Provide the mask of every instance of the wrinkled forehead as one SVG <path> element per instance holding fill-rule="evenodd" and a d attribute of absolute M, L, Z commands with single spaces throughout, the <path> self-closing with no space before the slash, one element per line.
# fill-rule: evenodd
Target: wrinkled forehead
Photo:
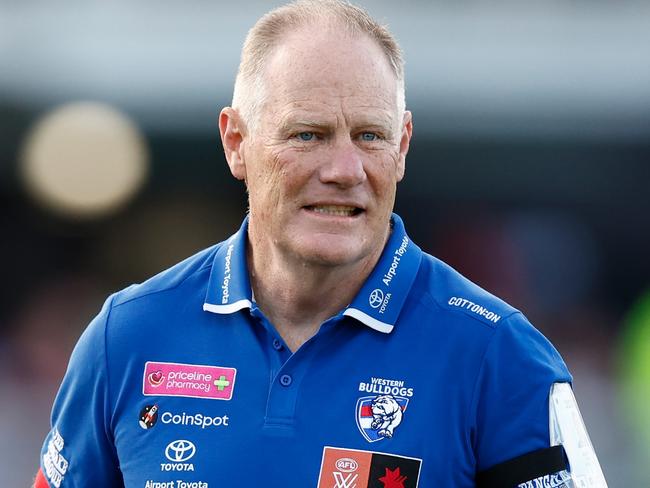
<path fill-rule="evenodd" d="M 264 75 L 265 95 L 268 101 L 281 101 L 285 99 L 311 99 L 317 102 L 322 98 L 325 104 L 329 98 L 353 98 L 364 104 L 363 98 L 370 104 L 379 103 L 386 109 L 397 109 L 398 81 L 385 54 L 376 42 L 363 34 L 353 34 L 333 28 L 320 29 L 306 26 L 287 35 L 269 56 Z"/>

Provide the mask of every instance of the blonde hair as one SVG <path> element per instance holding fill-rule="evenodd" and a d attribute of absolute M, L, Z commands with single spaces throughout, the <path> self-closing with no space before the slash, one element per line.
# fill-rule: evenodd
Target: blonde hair
<path fill-rule="evenodd" d="M 260 107 L 264 101 L 264 69 L 267 61 L 274 48 L 280 44 L 287 33 L 309 24 L 335 26 L 343 29 L 347 34 L 355 36 L 366 35 L 377 43 L 384 53 L 398 82 L 398 107 L 401 113 L 405 110 L 404 81 L 404 64 L 402 52 L 396 40 L 387 27 L 378 23 L 364 9 L 341 0 L 298 0 L 272 10 L 262 16 L 250 30 L 243 45 L 239 68 L 235 83 L 232 105 L 240 114 L 250 129 L 254 128 Z"/>

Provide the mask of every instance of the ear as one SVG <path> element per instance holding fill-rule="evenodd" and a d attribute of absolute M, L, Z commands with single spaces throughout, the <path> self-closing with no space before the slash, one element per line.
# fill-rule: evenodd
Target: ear
<path fill-rule="evenodd" d="M 405 172 L 405 160 L 409 149 L 413 126 L 412 121 L 412 113 L 409 111 L 404 111 L 402 130 L 399 146 L 399 152 L 397 172 L 397 181 L 399 182 L 403 179 Z"/>
<path fill-rule="evenodd" d="M 243 153 L 243 142 L 246 132 L 244 123 L 237 111 L 231 107 L 226 107 L 220 112 L 219 121 L 219 127 L 221 139 L 228 165 L 233 176 L 240 180 L 246 180 L 246 168 Z"/>

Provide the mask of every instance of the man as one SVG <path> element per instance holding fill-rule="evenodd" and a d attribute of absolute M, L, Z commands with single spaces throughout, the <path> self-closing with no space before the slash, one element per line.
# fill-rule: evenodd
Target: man
<path fill-rule="evenodd" d="M 411 113 L 405 110 L 403 65 L 399 49 L 391 34 L 360 9 L 338 1 L 303 1 L 274 10 L 258 21 L 245 42 L 231 107 L 222 110 L 218 124 L 231 173 L 247 184 L 250 211 L 238 233 L 144 283 L 113 294 L 79 341 L 53 409 L 52 429 L 44 444 L 37 486 L 175 488 L 236 486 L 311 487 L 423 487 L 606 486 L 568 386 L 571 378 L 560 356 L 518 311 L 469 282 L 445 264 L 422 252 L 407 236 L 401 219 L 392 213 L 397 183 L 402 179 L 412 131 Z"/>

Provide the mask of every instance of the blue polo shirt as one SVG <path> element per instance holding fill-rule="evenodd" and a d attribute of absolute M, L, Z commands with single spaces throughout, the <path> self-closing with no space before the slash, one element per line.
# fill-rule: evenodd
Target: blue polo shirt
<path fill-rule="evenodd" d="M 322 324 L 317 334 L 293 354 L 253 300 L 246 262 L 247 220 L 235 235 L 146 281 L 112 295 L 78 341 L 52 411 L 52 425 L 41 454 L 41 468 L 51 487 L 214 488 L 227 486 L 318 487 L 474 487 L 476 472 L 549 445 L 549 391 L 553 383 L 572 380 L 556 349 L 517 310 L 473 284 L 449 266 L 422 251 L 410 240 L 398 215 L 392 215 L 392 234 L 375 268 L 350 305 Z"/>

